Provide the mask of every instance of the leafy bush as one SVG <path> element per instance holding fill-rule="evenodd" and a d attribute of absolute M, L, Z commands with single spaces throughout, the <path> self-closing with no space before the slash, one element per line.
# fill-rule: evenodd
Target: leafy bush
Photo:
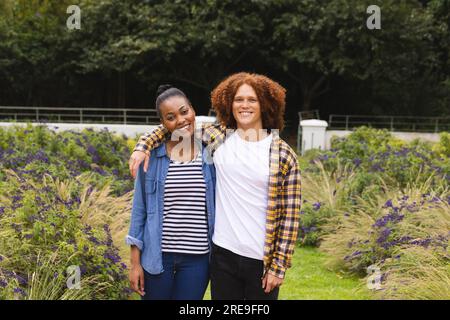
<path fill-rule="evenodd" d="M 318 245 L 322 234 L 326 234 L 323 227 L 327 218 L 349 211 L 359 198 L 368 201 L 391 190 L 404 190 L 413 184 L 418 185 L 428 182 L 429 191 L 441 191 L 447 187 L 450 180 L 450 158 L 441 156 L 446 149 L 447 135 L 441 134 L 441 143 L 433 145 L 416 140 L 408 144 L 391 136 L 388 131 L 362 127 L 344 138 L 333 139 L 332 149 L 323 151 L 317 150 L 312 150 L 306 153 L 302 160 L 302 188 L 304 202 L 302 213 L 300 240 L 303 244 Z M 312 210 L 313 207 L 308 206 L 306 202 L 321 203 L 320 210 Z M 305 161 L 309 159 L 309 165 L 305 166 Z"/>
<path fill-rule="evenodd" d="M 379 293 L 385 297 L 397 297 L 400 289 L 403 293 L 411 291 L 405 289 L 405 285 L 421 278 L 434 278 L 434 285 L 438 285 L 439 280 L 432 274 L 428 274 L 436 271 L 431 264 L 429 270 L 422 264 L 426 258 L 436 261 L 440 261 L 436 267 L 441 271 L 447 267 L 450 260 L 449 242 L 450 238 L 450 195 L 447 189 L 439 194 L 432 192 L 423 192 L 430 186 L 426 184 L 421 187 L 414 186 L 408 189 L 406 193 L 392 190 L 369 201 L 360 198 L 358 203 L 351 212 L 333 217 L 324 227 L 325 233 L 321 243 L 321 249 L 330 253 L 331 257 L 328 262 L 330 266 L 339 269 L 346 269 L 361 275 L 366 275 L 366 268 L 371 265 L 379 266 L 383 271 L 382 283 L 386 292 Z M 400 276 L 398 268 L 407 268 L 409 272 Z M 413 264 L 415 251 L 420 253 L 416 260 Z M 429 251 L 426 257 L 422 254 L 424 249 Z M 401 260 L 404 255 L 409 258 Z"/>
<path fill-rule="evenodd" d="M 380 130 L 365 127 L 361 127 L 346 137 L 340 138 L 332 138 L 331 149 L 322 153 L 310 161 L 313 165 L 315 160 L 320 160 L 328 172 L 336 169 L 338 160 L 344 164 L 352 164 L 356 171 L 378 175 L 390 186 L 397 188 L 405 188 L 408 183 L 415 182 L 418 175 L 424 172 L 422 183 L 426 180 L 429 175 L 435 175 L 432 185 L 443 179 L 450 183 L 450 158 L 445 156 L 447 139 L 445 134 L 441 135 L 441 142 L 434 147 L 429 143 L 416 140 L 408 144 L 392 136 L 386 129 Z M 314 172 L 314 166 L 310 169 Z"/>
<path fill-rule="evenodd" d="M 57 134 L 44 126 L 28 127 L 0 128 L 0 299 L 123 299 L 129 297 L 128 283 L 126 275 L 126 267 L 121 258 L 128 254 L 123 240 L 127 230 L 130 211 L 133 183 L 126 165 L 129 154 L 129 141 L 125 137 L 113 135 L 106 130 L 98 132 L 88 129 L 81 132 L 69 131 Z M 81 290 L 68 290 L 66 282 L 67 268 L 72 265 L 80 266 L 81 275 Z"/>
<path fill-rule="evenodd" d="M 300 240 L 303 244 L 320 246 L 321 250 L 329 252 L 328 266 L 337 270 L 345 270 L 368 279 L 367 268 L 371 266 L 380 268 L 382 289 L 375 292 L 375 297 L 383 299 L 449 299 L 450 231 L 450 202 L 449 183 L 450 179 L 449 134 L 442 132 L 439 143 L 433 144 L 417 140 L 407 143 L 394 138 L 385 130 L 378 130 L 362 127 L 344 138 L 332 139 L 332 150 L 312 150 L 306 153 L 302 160 L 302 186 L 303 198 Z"/>
<path fill-rule="evenodd" d="M 74 178 L 84 172 L 95 172 L 92 176 L 96 186 L 111 184 L 114 193 L 118 195 L 123 194 L 133 189 L 133 182 L 130 176 L 126 165 L 129 155 L 127 140 L 123 137 L 112 135 L 108 130 L 96 131 L 87 128 L 81 132 L 71 131 L 66 131 L 58 134 L 44 126 L 33 127 L 29 125 L 25 127 L 15 126 L 8 129 L 0 128 L 0 169 L 13 169 L 19 176 L 33 178 L 48 174 L 55 178 L 66 179 Z"/>
<path fill-rule="evenodd" d="M 66 286 L 67 268 L 72 265 L 79 266 L 81 271 L 81 285 L 84 289 L 78 293 L 80 297 L 95 299 L 118 299 L 127 297 L 126 265 L 122 263 L 117 248 L 114 244 L 108 223 L 90 224 L 81 210 L 92 187 L 78 181 L 66 182 L 55 181 L 48 175 L 44 176 L 41 182 L 21 178 L 11 170 L 6 170 L 6 180 L 0 182 L 1 215 L 0 234 L 0 273 L 1 299 L 32 298 L 45 299 L 75 297 Z M 42 268 L 41 262 L 52 261 L 52 269 Z M 50 284 L 55 287 L 50 292 L 43 289 Z M 47 274 L 38 281 L 36 277 L 42 273 Z M 52 273 L 52 277 L 48 277 L 49 269 Z M 39 285 L 42 281 L 45 285 Z"/>

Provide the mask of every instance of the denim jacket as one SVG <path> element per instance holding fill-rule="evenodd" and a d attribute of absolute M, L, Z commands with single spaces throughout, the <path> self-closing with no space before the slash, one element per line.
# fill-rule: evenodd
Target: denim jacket
<path fill-rule="evenodd" d="M 149 274 L 159 274 L 163 272 L 162 255 L 161 245 L 163 221 L 165 182 L 170 162 L 170 160 L 166 153 L 165 143 L 151 151 L 149 168 L 146 173 L 143 170 L 143 163 L 139 168 L 135 184 L 130 225 L 128 234 L 125 240 L 128 245 L 136 245 L 141 252 L 141 265 Z M 206 206 L 208 222 L 208 236 L 210 247 L 211 247 L 215 218 L 215 168 L 211 161 L 208 161 L 209 155 L 206 148 L 202 146 L 202 155 L 203 163 L 202 168 L 206 186 Z"/>

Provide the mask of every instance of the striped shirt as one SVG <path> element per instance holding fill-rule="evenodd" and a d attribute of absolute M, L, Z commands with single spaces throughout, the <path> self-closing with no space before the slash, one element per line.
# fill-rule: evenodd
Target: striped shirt
<path fill-rule="evenodd" d="M 280 138 L 277 130 L 272 130 L 273 138 L 270 150 L 268 201 L 266 216 L 266 233 L 263 259 L 265 271 L 284 279 L 286 270 L 291 264 L 300 223 L 301 195 L 301 181 L 300 170 L 297 155 L 287 143 Z M 203 125 L 200 131 L 202 141 L 207 147 L 212 157 L 217 149 L 234 130 L 218 124 L 216 125 Z M 141 136 L 134 150 L 145 152 L 149 155 L 150 150 L 157 147 L 165 141 L 170 139 L 170 132 L 161 125 L 153 131 Z"/>
<path fill-rule="evenodd" d="M 205 254 L 209 252 L 208 233 L 208 225 L 206 213 L 206 186 L 202 169 L 202 154 L 200 151 L 196 158 L 189 162 L 178 162 L 171 160 L 169 166 L 165 183 L 164 200 L 164 210 L 162 240 L 162 252 L 170 252 L 194 254 Z"/>

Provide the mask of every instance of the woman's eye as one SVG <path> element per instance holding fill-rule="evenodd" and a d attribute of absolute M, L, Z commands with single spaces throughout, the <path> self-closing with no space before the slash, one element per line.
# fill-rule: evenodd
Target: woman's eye
<path fill-rule="evenodd" d="M 187 114 L 188 110 L 186 109 L 184 109 L 180 112 L 183 114 Z"/>

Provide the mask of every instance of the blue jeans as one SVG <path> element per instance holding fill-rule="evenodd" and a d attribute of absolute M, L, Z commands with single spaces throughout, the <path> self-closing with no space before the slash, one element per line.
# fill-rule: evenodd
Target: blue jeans
<path fill-rule="evenodd" d="M 172 253 L 163 252 L 162 256 L 164 272 L 157 275 L 153 275 L 144 270 L 145 295 L 141 298 L 144 300 L 202 300 L 208 284 L 209 278 L 209 254 L 202 254 L 198 255 L 194 254 Z"/>

